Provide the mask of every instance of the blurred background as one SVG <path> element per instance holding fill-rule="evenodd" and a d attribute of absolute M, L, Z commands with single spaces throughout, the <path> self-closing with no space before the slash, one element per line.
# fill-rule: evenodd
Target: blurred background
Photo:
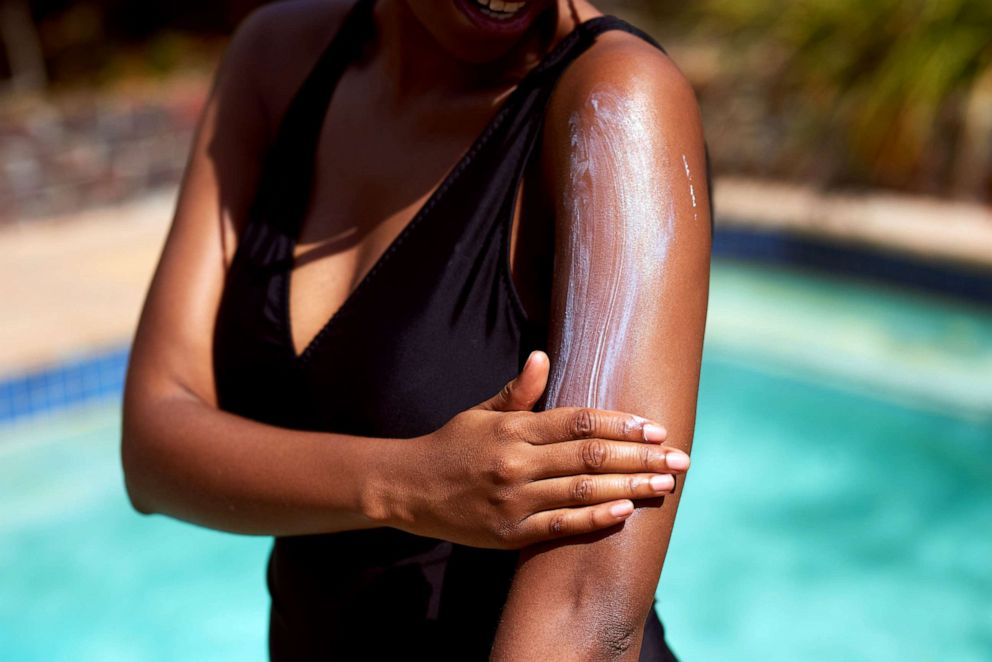
<path fill-rule="evenodd" d="M 597 3 L 655 34 L 693 83 L 701 104 L 714 172 L 716 218 L 713 275 L 694 459 L 657 604 L 675 653 L 688 660 L 992 660 L 992 5 L 988 0 L 701 0 L 691 3 L 647 0 Z M 269 543 L 134 514 L 128 507 L 118 461 L 121 388 L 131 335 L 167 226 L 196 120 L 228 34 L 261 1 L 0 0 L 0 492 L 0 658 L 7 660 L 265 659 L 267 605 L 263 570 Z"/>

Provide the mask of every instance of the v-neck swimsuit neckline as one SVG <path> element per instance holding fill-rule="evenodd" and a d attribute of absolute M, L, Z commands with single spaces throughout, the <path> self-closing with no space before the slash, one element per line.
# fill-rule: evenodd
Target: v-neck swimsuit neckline
<path fill-rule="evenodd" d="M 477 136 L 449 170 L 423 203 L 355 285 L 344 299 L 302 349 L 298 351 L 292 333 L 293 326 L 290 303 L 296 250 L 302 230 L 304 217 L 292 225 L 287 237 L 292 263 L 288 268 L 281 294 L 283 300 L 281 308 L 288 352 L 295 363 L 303 363 L 319 347 L 323 339 L 341 316 L 361 294 L 368 282 L 372 281 L 411 234 L 428 218 L 434 207 L 486 143 L 495 130 L 499 127 L 518 99 L 541 73 L 557 61 L 584 32 L 596 27 L 598 23 L 616 19 L 608 15 L 601 15 L 578 24 L 541 57 L 538 62 L 526 72 L 498 106 L 494 113 Z M 335 92 L 346 70 L 363 44 L 350 50 L 351 56 L 338 70 L 333 79 L 327 82 L 330 88 L 318 134 L 327 128 L 326 121 Z M 366 39 L 374 33 L 372 7 L 376 0 L 358 0 L 365 3 L 365 7 L 356 7 L 361 19 L 367 22 L 360 32 Z M 344 38 L 342 29 L 332 39 L 321 59 L 333 51 L 337 40 Z"/>

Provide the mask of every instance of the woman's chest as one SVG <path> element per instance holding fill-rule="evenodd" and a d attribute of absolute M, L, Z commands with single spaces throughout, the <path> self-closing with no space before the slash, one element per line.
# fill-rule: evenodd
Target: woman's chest
<path fill-rule="evenodd" d="M 516 373 L 529 351 L 544 344 L 545 337 L 525 306 L 539 286 L 536 268 L 520 268 L 525 248 L 536 249 L 541 235 L 524 231 L 527 219 L 549 226 L 549 218 L 529 213 L 525 168 L 531 134 L 507 120 L 490 122 L 469 146 L 461 132 L 434 130 L 442 139 L 426 145 L 423 135 L 402 124 L 337 115 L 332 108 L 317 139 L 280 152 L 263 174 L 257 208 L 241 239 L 222 297 L 215 333 L 215 373 L 222 408 L 284 426 L 342 431 L 375 436 L 412 436 L 434 429 L 459 411 L 491 395 Z M 368 135 L 369 127 L 378 127 L 380 135 Z M 286 158 L 309 151 L 310 158 Z M 528 274 L 517 284 L 514 276 Z"/>
<path fill-rule="evenodd" d="M 284 287 L 260 274 L 231 274 L 216 325 L 214 355 L 218 399 L 222 409 L 268 423 L 293 428 L 343 432 L 375 437 L 413 437 L 436 429 L 455 414 L 492 395 L 517 372 L 534 341 L 498 285 L 473 291 L 461 289 L 457 280 L 441 277 L 442 290 L 414 287 L 424 274 L 409 273 L 401 284 L 367 289 L 361 298 L 351 300 L 324 326 L 302 355 L 290 350 L 288 328 L 281 319 L 283 306 L 273 294 Z"/>
<path fill-rule="evenodd" d="M 442 188 L 458 175 L 457 170 L 492 116 L 491 99 L 464 100 L 451 107 L 428 101 L 402 108 L 358 92 L 375 86 L 360 81 L 356 90 L 346 76 L 323 122 L 315 152 L 310 199 L 293 247 L 294 262 L 289 291 L 289 305 L 294 346 L 300 353 L 356 288 Z M 507 259 L 514 287 L 530 319 L 543 320 L 549 299 L 550 267 L 543 259 L 551 253 L 552 223 L 535 177 L 526 172 L 513 192 Z M 484 181 L 467 195 L 486 196 L 488 187 Z M 465 222 L 454 216 L 449 223 Z"/>
<path fill-rule="evenodd" d="M 454 414 L 490 396 L 517 372 L 528 351 L 543 344 L 543 334 L 535 334 L 510 282 L 506 253 L 509 243 L 506 224 L 470 212 L 471 203 L 460 197 L 437 201 L 431 208 L 435 213 L 410 221 L 343 299 L 301 344 L 293 333 L 291 288 L 299 272 L 299 256 L 293 256 L 294 241 L 268 223 L 249 226 L 226 282 L 215 329 L 214 357 L 219 403 L 226 410 L 280 426 L 378 436 L 415 436 L 436 429 Z M 300 303 L 319 302 L 324 293 L 312 289 Z"/>

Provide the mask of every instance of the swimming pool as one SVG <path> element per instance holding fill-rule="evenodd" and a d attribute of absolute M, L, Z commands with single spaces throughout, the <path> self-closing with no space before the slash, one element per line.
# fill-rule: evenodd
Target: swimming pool
<path fill-rule="evenodd" d="M 992 652 L 992 310 L 875 285 L 776 268 L 720 260 L 715 264 L 693 465 L 658 597 L 671 645 L 685 660 L 988 660 Z M 0 428 L 0 657 L 5 660 L 84 660 L 265 659 L 266 603 L 263 570 L 268 541 L 216 533 L 156 517 L 138 517 L 127 506 L 117 458 L 118 405 L 114 398 Z"/>

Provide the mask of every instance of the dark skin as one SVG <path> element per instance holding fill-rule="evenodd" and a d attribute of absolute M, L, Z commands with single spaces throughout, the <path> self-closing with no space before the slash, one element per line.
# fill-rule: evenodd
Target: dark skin
<path fill-rule="evenodd" d="M 692 440 L 708 291 L 710 239 L 706 184 L 701 124 L 692 89 L 667 57 L 646 44 L 616 33 L 608 33 L 566 72 L 552 97 L 545 126 L 540 181 L 554 204 L 556 251 L 550 348 L 563 332 L 568 280 L 567 265 L 585 254 L 600 260 L 597 249 L 582 251 L 569 242 L 570 232 L 585 219 L 582 240 L 609 244 L 610 231 L 627 220 L 635 227 L 620 231 L 637 249 L 630 270 L 646 267 L 655 259 L 641 256 L 638 251 L 652 249 L 651 242 L 634 241 L 639 209 L 661 207 L 670 222 L 668 252 L 661 270 L 637 285 L 651 294 L 637 297 L 628 291 L 637 312 L 627 336 L 639 339 L 625 344 L 621 364 L 613 374 L 618 386 L 611 405 L 665 421 L 669 445 L 689 452 Z M 493 658 L 519 660 L 638 659 L 643 628 L 666 555 L 683 480 L 672 495 L 639 504 L 637 511 L 617 530 L 589 535 L 567 542 L 553 541 L 524 550 L 496 640 Z M 590 176 L 592 192 L 581 200 L 579 214 L 568 201 L 576 135 L 572 123 L 578 116 L 593 124 L 590 100 L 596 100 L 608 119 L 609 94 L 621 99 L 621 126 L 645 126 L 651 135 L 609 134 L 610 148 L 581 155 L 598 160 Z M 587 386 L 587 374 L 569 369 L 564 373 L 562 396 L 555 405 L 578 405 Z M 622 186 L 627 178 L 648 182 L 651 191 L 634 201 L 636 186 Z M 592 283 L 587 294 L 592 300 L 607 292 L 606 284 Z M 589 311 L 573 298 L 568 304 L 579 316 Z M 617 263 L 605 261 L 604 269 Z"/>
<path fill-rule="evenodd" d="M 548 383 L 549 357 L 538 351 L 516 379 L 489 400 L 457 416 L 436 432 L 414 440 L 381 440 L 274 428 L 218 410 L 212 371 L 212 332 L 223 281 L 258 180 L 260 160 L 291 98 L 351 3 L 316 0 L 273 5 L 255 14 L 240 28 L 221 66 L 192 151 L 174 221 L 139 324 L 126 386 L 122 453 L 129 493 L 136 508 L 223 530 L 269 536 L 329 532 L 384 526 L 476 546 L 526 549 L 497 636 L 493 659 L 636 659 L 643 625 L 664 559 L 682 481 L 672 496 L 670 476 L 685 473 L 692 433 L 706 297 L 709 245 L 705 182 L 696 183 L 703 219 L 694 223 L 683 194 L 677 197 L 676 256 L 667 269 L 657 306 L 678 314 L 642 317 L 653 320 L 626 373 L 617 409 L 576 405 L 532 413 Z M 473 35 L 453 4 L 423 0 L 380 0 L 375 11 L 381 37 L 364 60 L 347 69 L 336 91 L 318 147 L 315 194 L 299 240 L 289 297 L 293 342 L 299 353 L 340 305 L 467 148 L 526 69 L 577 23 L 599 13 L 585 2 L 535 2 L 532 21 L 514 36 Z M 617 80 L 621 90 L 657 100 L 664 126 L 679 127 L 670 141 L 702 173 L 702 136 L 692 91 L 666 57 L 629 35 L 608 33 L 570 68 L 550 104 L 542 155 L 525 179 L 514 223 L 511 257 L 513 280 L 529 315 L 561 331 L 553 302 L 562 296 L 562 265 L 541 262 L 552 246 L 564 258 L 569 215 L 558 206 L 568 167 L 567 118 L 596 81 Z"/>

